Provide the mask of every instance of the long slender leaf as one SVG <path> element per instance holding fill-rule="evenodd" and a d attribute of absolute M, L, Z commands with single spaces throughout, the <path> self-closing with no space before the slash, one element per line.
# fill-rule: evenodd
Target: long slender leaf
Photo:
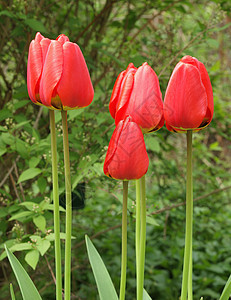
<path fill-rule="evenodd" d="M 145 289 L 143 289 L 143 300 L 152 300 L 152 299 L 149 295 Z"/>
<path fill-rule="evenodd" d="M 42 300 L 34 284 L 27 273 L 24 269 L 21 264 L 18 260 L 5 245 L 5 249 L 10 263 L 15 275 L 19 285 L 23 298 L 23 300 Z"/>
<path fill-rule="evenodd" d="M 118 300 L 118 297 L 111 279 L 109 274 L 104 264 L 104 263 L 96 249 L 91 241 L 88 236 L 85 236 L 86 243 L 88 255 L 90 262 L 94 275 L 96 282 L 99 294 L 101 300 Z"/>
<path fill-rule="evenodd" d="M 225 286 L 221 296 L 219 300 L 228 300 L 231 294 L 231 274 Z"/>
<path fill-rule="evenodd" d="M 12 283 L 10 283 L 10 288 L 11 300 L 15 300 L 15 296 Z"/>

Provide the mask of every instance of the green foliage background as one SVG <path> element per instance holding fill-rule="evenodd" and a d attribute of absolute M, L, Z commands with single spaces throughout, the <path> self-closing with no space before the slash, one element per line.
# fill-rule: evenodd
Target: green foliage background
<path fill-rule="evenodd" d="M 230 187 L 231 87 L 231 2 L 223 0 L 205 1 L 188 0 L 162 1 L 85 0 L 73 1 L 55 0 L 42 1 L 11 0 L 0 2 L 0 156 L 0 248 L 5 243 L 12 249 L 29 272 L 44 299 L 54 299 L 55 290 L 50 268 L 54 270 L 54 243 L 52 215 L 51 162 L 48 110 L 34 105 L 28 98 L 26 83 L 26 67 L 29 44 L 37 31 L 50 38 L 55 38 L 61 33 L 68 35 L 70 40 L 79 44 L 88 65 L 95 91 L 94 102 L 87 108 L 69 112 L 69 133 L 71 153 L 71 165 L 73 189 L 85 182 L 85 209 L 74 210 L 73 227 L 73 274 L 72 279 L 73 299 L 98 299 L 94 278 L 89 264 L 84 243 L 84 235 L 89 234 L 101 254 L 118 291 L 120 274 L 121 220 L 121 183 L 103 176 L 102 168 L 107 147 L 115 126 L 107 108 L 116 76 L 132 61 L 137 67 L 147 60 L 159 77 L 163 97 L 172 70 L 182 56 L 188 54 L 196 57 L 205 64 L 211 79 L 214 93 L 215 110 L 214 119 L 208 128 L 194 135 L 193 143 L 194 147 L 194 195 L 196 199 L 194 213 L 194 271 L 193 282 L 195 299 L 217 299 L 231 271 L 231 222 Z M 145 287 L 153 299 L 172 300 L 179 299 L 183 257 L 185 210 L 185 134 L 171 134 L 164 128 L 156 133 L 148 134 L 145 139 L 151 163 L 147 175 L 147 207 L 150 218 L 147 230 L 147 246 L 145 276 Z M 135 299 L 135 261 L 134 240 L 135 186 L 131 181 L 129 197 L 128 267 L 127 300 Z M 0 299 L 9 299 L 9 282 L 13 282 L 16 298 L 20 299 L 18 288 L 8 262 L 2 253 L 0 260 Z M 60 194 L 64 189 L 64 175 L 60 113 L 57 112 Z M 64 233 L 64 213 L 61 224 Z"/>

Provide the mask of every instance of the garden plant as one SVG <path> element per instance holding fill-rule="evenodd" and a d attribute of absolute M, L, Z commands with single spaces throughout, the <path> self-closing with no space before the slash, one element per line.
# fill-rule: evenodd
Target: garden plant
<path fill-rule="evenodd" d="M 229 300 L 231 295 L 230 244 L 231 240 L 230 171 L 230 118 L 231 66 L 230 55 L 231 5 L 226 1 L 108 1 L 40 1 L 36 7 L 26 1 L 12 1 L 0 3 L 1 28 L 0 101 L 0 137 L 1 171 L 0 180 L 1 220 L 0 227 L 1 299 L 22 299 L 26 300 L 57 299 L 145 300 L 156 299 L 180 300 L 209 299 Z"/>

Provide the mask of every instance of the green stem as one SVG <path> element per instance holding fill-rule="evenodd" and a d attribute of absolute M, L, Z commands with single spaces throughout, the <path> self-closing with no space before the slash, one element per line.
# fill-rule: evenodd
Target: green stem
<path fill-rule="evenodd" d="M 138 291 L 137 296 L 137 300 L 142 300 L 143 298 L 144 278 L 144 274 L 145 254 L 146 234 L 146 201 L 145 182 L 145 177 L 144 175 L 141 179 L 141 219 L 140 238 L 140 244 L 139 257 L 138 274 L 137 291 Z"/>
<path fill-rule="evenodd" d="M 123 203 L 122 222 L 122 253 L 121 272 L 120 292 L 120 300 L 124 300 L 125 298 L 126 282 L 126 278 L 127 258 L 127 207 L 128 187 L 128 181 L 123 181 Z"/>
<path fill-rule="evenodd" d="M 65 277 L 64 275 L 65 283 L 65 300 L 70 300 L 71 290 L 71 241 L 72 219 L 72 209 L 71 186 L 70 164 L 69 155 L 69 149 L 68 136 L 67 115 L 67 111 L 61 111 L 62 116 L 63 138 L 64 157 L 65 177 L 66 199 L 66 230 L 65 253 Z"/>
<path fill-rule="evenodd" d="M 138 281 L 138 274 L 139 270 L 138 265 L 139 267 L 140 253 L 140 218 L 141 200 L 141 180 L 139 179 L 137 180 L 136 181 L 136 271 L 137 283 Z M 137 285 L 137 295 L 138 293 L 138 283 Z"/>
<path fill-rule="evenodd" d="M 181 300 L 186 300 L 187 298 L 187 292 L 188 285 L 190 288 L 190 293 L 192 293 L 192 239 L 192 235 L 193 213 L 193 193 L 192 170 L 192 131 L 188 129 L 187 134 L 187 180 L 186 185 L 187 183 L 186 192 L 186 223 L 185 242 L 184 261 L 183 274 L 182 285 L 181 296 Z"/>
<path fill-rule="evenodd" d="M 193 300 L 192 282 L 192 245 L 191 243 L 190 256 L 190 263 L 189 268 L 188 283 L 188 300 Z"/>
<path fill-rule="evenodd" d="M 57 300 L 61 300 L 62 298 L 62 280 L 61 257 L 60 234 L 60 225 L 59 202 L 59 197 L 58 180 L 58 176 L 57 153 L 56 133 L 55 128 L 55 114 L 53 110 L 49 110 L 50 121 L 51 143 L 52 165 L 52 171 L 53 191 L 54 213 L 54 223 L 55 245 L 55 254 L 56 276 L 56 298 Z"/>

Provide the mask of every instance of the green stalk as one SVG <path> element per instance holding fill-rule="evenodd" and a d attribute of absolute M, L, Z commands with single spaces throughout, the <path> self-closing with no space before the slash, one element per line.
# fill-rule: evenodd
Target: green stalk
<path fill-rule="evenodd" d="M 190 263 L 189 268 L 188 283 L 188 300 L 193 300 L 192 282 L 192 245 L 191 243 L 190 256 Z"/>
<path fill-rule="evenodd" d="M 140 221 L 141 197 L 141 180 L 139 179 L 137 180 L 136 181 L 136 273 L 137 283 L 138 281 L 138 274 L 139 270 L 138 265 L 139 267 L 140 253 Z M 138 283 L 137 285 L 137 295 L 138 293 Z"/>
<path fill-rule="evenodd" d="M 146 234 L 146 201 L 145 182 L 145 177 L 144 175 L 141 179 L 141 219 L 140 238 L 140 242 L 139 259 L 138 272 L 137 293 L 137 300 L 142 300 L 143 298 L 144 278 L 144 274 L 145 254 Z"/>
<path fill-rule="evenodd" d="M 127 258 L 127 208 L 128 188 L 128 181 L 123 181 L 123 202 L 122 221 L 122 252 L 121 271 L 120 291 L 120 300 L 124 300 L 125 298 L 126 282 L 126 278 Z"/>
<path fill-rule="evenodd" d="M 54 213 L 54 223 L 55 245 L 55 254 L 56 276 L 56 299 L 58 300 L 62 300 L 62 280 L 61 257 L 60 234 L 60 225 L 59 202 L 59 197 L 58 180 L 58 176 L 57 153 L 56 133 L 55 128 L 55 114 L 54 110 L 49 110 L 50 121 L 51 143 L 52 165 L 52 171 L 53 191 Z"/>
<path fill-rule="evenodd" d="M 190 294 L 192 294 L 192 236 L 193 214 L 193 192 L 192 169 L 192 131 L 188 129 L 187 134 L 187 180 L 186 185 L 187 183 L 186 190 L 186 221 L 185 244 L 184 259 L 183 276 L 182 281 L 181 300 L 187 300 L 187 292 L 188 285 L 190 288 Z M 192 297 L 191 295 L 188 296 Z"/>
<path fill-rule="evenodd" d="M 70 164 L 69 155 L 69 149 L 68 136 L 67 115 L 67 111 L 61 111 L 62 116 L 63 138 L 64 159 L 65 175 L 66 200 L 66 230 L 65 253 L 65 272 L 64 277 L 65 283 L 64 287 L 65 287 L 64 293 L 65 291 L 65 300 L 70 300 L 71 290 L 71 241 L 72 219 L 72 209 L 71 186 Z"/>

